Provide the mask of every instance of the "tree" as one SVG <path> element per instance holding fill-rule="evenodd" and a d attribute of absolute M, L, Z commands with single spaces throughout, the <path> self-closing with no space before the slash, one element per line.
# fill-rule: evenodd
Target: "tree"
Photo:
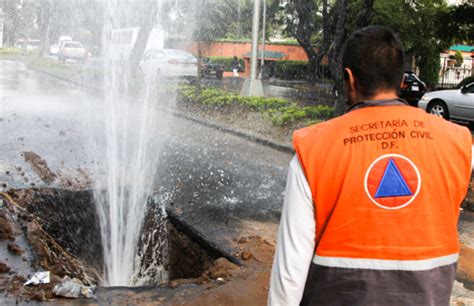
<path fill-rule="evenodd" d="M 465 43 L 470 44 L 474 43 L 474 29 L 473 25 L 474 7 L 471 3 L 467 3 L 457 6 L 450 6 L 447 10 L 440 12 L 438 19 L 439 25 L 437 28 L 437 36 L 444 41 L 456 43 Z"/>
<path fill-rule="evenodd" d="M 336 13 L 335 17 L 337 21 L 336 29 L 334 35 L 334 42 L 329 52 L 329 66 L 331 78 L 333 79 L 337 92 L 342 93 L 344 89 L 342 75 L 341 52 L 343 44 L 347 37 L 347 31 L 346 27 L 347 21 L 347 8 L 348 4 L 347 0 L 338 0 L 336 8 Z M 345 112 L 346 104 L 346 97 L 340 93 L 336 98 L 335 107 L 335 114 L 340 115 Z"/>
<path fill-rule="evenodd" d="M 50 29 L 51 19 L 53 15 L 54 10 L 53 9 L 53 0 L 43 0 L 39 1 L 39 5 L 38 9 L 37 18 L 40 43 L 39 50 L 39 55 L 46 56 L 48 50 L 50 38 Z"/>
<path fill-rule="evenodd" d="M 36 21 L 36 15 L 38 4 L 35 0 L 25 0 L 21 3 L 15 0 L 4 0 L 2 8 L 4 9 L 5 16 L 4 27 L 4 38 L 7 45 L 12 45 L 19 39 L 24 39 L 25 41 L 29 38 L 37 38 Z"/>
<path fill-rule="evenodd" d="M 322 20 L 318 14 L 319 5 L 319 1 L 311 0 L 291 0 L 288 4 L 286 8 L 288 15 L 287 24 L 287 30 L 290 35 L 293 35 L 305 52 L 309 63 L 309 72 L 308 79 L 312 81 L 317 80 L 317 74 L 321 60 L 327 48 L 328 40 L 328 19 L 324 17 L 327 17 L 328 7 L 328 0 L 323 0 L 322 2 L 324 15 Z M 313 44 L 315 36 L 320 34 L 322 29 L 324 46 L 321 46 L 317 51 Z M 319 26 L 321 23 L 321 19 L 323 22 L 323 29 Z"/>
<path fill-rule="evenodd" d="M 440 65 L 439 54 L 448 48 L 452 42 L 455 35 L 456 31 L 449 35 L 442 35 L 443 19 L 450 14 L 450 8 L 445 4 L 443 0 L 420 0 L 416 1 L 394 0 L 380 0 L 375 3 L 375 14 L 373 20 L 374 23 L 386 26 L 396 31 L 399 35 L 404 45 L 406 53 L 414 55 L 415 61 L 420 70 L 419 76 L 430 87 L 434 87 L 438 82 Z"/>
<path fill-rule="evenodd" d="M 151 32 L 156 25 L 156 20 L 158 12 L 158 7 L 156 1 L 152 0 L 148 0 L 144 1 L 138 11 L 141 13 L 141 20 L 139 24 L 140 29 L 138 33 L 136 41 L 133 47 L 129 57 L 129 73 L 132 79 L 134 79 L 136 75 L 138 68 L 140 62 L 145 51 L 146 46 Z"/>
<path fill-rule="evenodd" d="M 456 61 L 456 62 L 455 66 L 457 67 L 461 67 L 463 63 L 463 57 L 460 51 L 458 49 L 453 56 L 453 59 L 457 60 Z"/>

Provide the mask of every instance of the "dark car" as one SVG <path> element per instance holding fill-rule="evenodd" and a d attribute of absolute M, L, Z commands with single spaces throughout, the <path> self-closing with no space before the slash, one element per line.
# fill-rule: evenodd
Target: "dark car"
<path fill-rule="evenodd" d="M 421 98 L 426 92 L 426 84 L 414 73 L 410 71 L 406 71 L 404 74 L 404 79 L 400 89 L 400 97 L 405 100 L 411 105 L 416 107 L 418 106 L 418 102 Z"/>
<path fill-rule="evenodd" d="M 206 58 L 202 60 L 201 69 L 203 77 L 208 78 L 215 77 L 218 79 L 222 79 L 223 75 L 224 72 L 223 67 L 221 64 L 213 63 L 210 59 Z"/>

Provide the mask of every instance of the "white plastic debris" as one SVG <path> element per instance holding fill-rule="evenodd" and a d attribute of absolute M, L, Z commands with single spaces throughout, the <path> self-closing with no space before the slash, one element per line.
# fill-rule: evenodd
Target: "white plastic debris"
<path fill-rule="evenodd" d="M 81 289 L 81 291 L 82 295 L 86 298 L 94 298 L 94 292 L 96 288 L 96 286 L 83 286 Z"/>
<path fill-rule="evenodd" d="M 45 284 L 49 284 L 50 282 L 50 273 L 49 271 L 45 271 L 43 272 L 37 272 L 28 280 L 24 283 L 24 286 L 33 285 Z"/>
<path fill-rule="evenodd" d="M 53 293 L 57 296 L 65 297 L 70 298 L 81 298 L 79 297 L 94 298 L 94 291 L 97 286 L 86 286 L 79 280 L 75 278 L 71 279 L 69 276 L 64 276 L 61 283 L 57 284 L 53 289 Z"/>

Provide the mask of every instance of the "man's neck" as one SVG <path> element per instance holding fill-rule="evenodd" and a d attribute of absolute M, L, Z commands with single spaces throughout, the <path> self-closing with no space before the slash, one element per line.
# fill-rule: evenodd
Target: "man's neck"
<path fill-rule="evenodd" d="M 387 91 L 385 92 L 379 92 L 376 94 L 370 97 L 363 99 L 363 101 L 382 100 L 396 99 L 399 98 L 396 92 L 392 91 Z"/>

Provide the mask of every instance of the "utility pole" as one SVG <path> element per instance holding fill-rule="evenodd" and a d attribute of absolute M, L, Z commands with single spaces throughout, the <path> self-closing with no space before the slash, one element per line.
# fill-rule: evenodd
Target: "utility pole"
<path fill-rule="evenodd" d="M 250 77 L 245 80 L 241 93 L 242 96 L 264 96 L 262 81 L 257 78 L 258 51 L 259 22 L 260 12 L 260 0 L 254 0 L 253 16 L 252 35 L 251 61 Z"/>
<path fill-rule="evenodd" d="M 261 60 L 260 79 L 263 80 L 264 76 L 265 53 L 266 35 L 266 15 L 267 7 L 266 0 L 263 0 L 263 9 L 262 32 L 262 43 Z"/>
<path fill-rule="evenodd" d="M 4 23 L 4 17 L 3 8 L 0 8 L 0 49 L 4 48 L 3 47 L 3 39 Z"/>

